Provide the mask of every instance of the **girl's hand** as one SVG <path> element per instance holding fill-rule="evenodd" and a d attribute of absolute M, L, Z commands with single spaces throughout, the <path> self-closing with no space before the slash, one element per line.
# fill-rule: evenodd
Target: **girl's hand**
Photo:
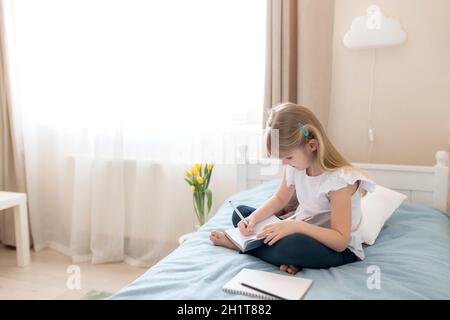
<path fill-rule="evenodd" d="M 298 233 L 300 221 L 290 220 L 285 220 L 267 225 L 256 235 L 257 239 L 266 236 L 264 243 L 269 244 L 267 245 L 272 245 L 284 237 L 291 234 Z"/>
<path fill-rule="evenodd" d="M 238 226 L 240 233 L 245 236 L 251 235 L 253 233 L 254 227 L 256 223 L 255 218 L 250 215 L 251 216 L 249 216 L 243 220 L 240 221 L 237 226 Z"/>

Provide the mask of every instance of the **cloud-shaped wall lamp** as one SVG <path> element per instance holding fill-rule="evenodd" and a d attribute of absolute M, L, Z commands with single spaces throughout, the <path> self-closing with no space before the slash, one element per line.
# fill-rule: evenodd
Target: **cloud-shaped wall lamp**
<path fill-rule="evenodd" d="M 373 48 L 398 45 L 404 43 L 406 40 L 406 35 L 398 21 L 392 18 L 386 18 L 379 7 L 375 5 L 372 5 L 368 7 L 366 16 L 359 16 L 354 19 L 349 30 L 344 37 L 344 45 L 348 48 Z"/>

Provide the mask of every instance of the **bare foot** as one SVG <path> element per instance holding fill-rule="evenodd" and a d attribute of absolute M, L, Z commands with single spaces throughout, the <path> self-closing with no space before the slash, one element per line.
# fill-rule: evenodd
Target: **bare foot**
<path fill-rule="evenodd" d="M 296 274 L 299 270 L 296 266 L 292 265 L 286 265 L 282 264 L 281 266 L 280 264 L 280 271 L 285 272 L 287 272 L 291 274 Z"/>
<path fill-rule="evenodd" d="M 221 246 L 235 250 L 239 250 L 239 248 L 232 242 L 227 238 L 223 232 L 217 230 L 213 230 L 210 234 L 210 239 L 214 244 L 215 245 Z"/>

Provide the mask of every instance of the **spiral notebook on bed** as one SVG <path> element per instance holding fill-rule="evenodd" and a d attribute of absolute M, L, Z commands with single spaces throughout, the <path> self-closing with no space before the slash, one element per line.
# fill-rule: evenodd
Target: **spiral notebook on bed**
<path fill-rule="evenodd" d="M 292 300 L 298 300 L 302 299 L 311 286 L 313 281 L 309 279 L 302 278 L 291 275 L 283 275 L 275 273 L 251 269 L 243 268 L 239 273 L 223 286 L 223 291 L 230 293 L 240 294 L 255 297 L 260 299 L 277 300 L 281 299 Z"/>

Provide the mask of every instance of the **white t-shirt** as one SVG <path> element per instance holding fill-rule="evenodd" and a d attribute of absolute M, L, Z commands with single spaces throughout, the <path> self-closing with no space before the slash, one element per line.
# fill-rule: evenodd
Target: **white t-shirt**
<path fill-rule="evenodd" d="M 292 166 L 286 165 L 286 178 L 287 186 L 294 185 L 299 204 L 296 213 L 299 213 L 296 218 L 298 220 L 304 220 L 308 218 L 315 217 L 308 222 L 313 224 L 325 227 L 330 227 L 331 217 L 331 212 L 330 201 L 328 197 L 328 192 L 335 191 L 352 184 L 359 180 L 359 185 L 352 197 L 352 216 L 351 237 L 347 248 L 362 260 L 365 256 L 362 246 L 361 227 L 361 220 L 362 216 L 361 205 L 361 187 L 371 192 L 375 189 L 375 182 L 369 179 L 357 171 L 353 170 L 345 170 L 341 169 L 334 172 L 324 172 L 317 176 L 311 176 L 307 175 L 306 170 L 298 170 Z"/>

